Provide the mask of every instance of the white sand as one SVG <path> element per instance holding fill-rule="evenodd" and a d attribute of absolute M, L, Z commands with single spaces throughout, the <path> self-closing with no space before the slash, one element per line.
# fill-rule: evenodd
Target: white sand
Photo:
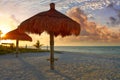
<path fill-rule="evenodd" d="M 0 56 L 0 80 L 120 80 L 120 54 L 109 55 L 97 54 L 90 54 L 76 53 L 62 52 L 62 54 L 55 53 L 55 57 L 59 58 L 58 61 L 55 62 L 55 69 L 54 71 L 50 70 L 49 63 L 46 59 L 49 58 L 49 53 L 42 52 L 44 53 L 32 53 L 20 54 L 18 58 L 15 57 L 15 55 L 6 55 Z"/>

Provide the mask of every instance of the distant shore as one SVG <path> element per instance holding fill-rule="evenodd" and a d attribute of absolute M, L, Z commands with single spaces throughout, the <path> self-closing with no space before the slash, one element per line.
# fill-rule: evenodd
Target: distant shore
<path fill-rule="evenodd" d="M 113 55 L 93 54 L 76 53 L 70 52 L 61 52 L 55 53 L 55 58 L 59 58 L 57 59 L 59 60 L 55 61 L 55 69 L 54 71 L 50 70 L 49 63 L 50 62 L 46 60 L 49 58 L 49 52 L 43 52 L 39 53 L 28 53 L 20 54 L 18 58 L 16 58 L 14 54 L 9 54 L 1 56 L 0 57 L 0 80 L 120 80 L 120 56 L 119 54 Z"/>

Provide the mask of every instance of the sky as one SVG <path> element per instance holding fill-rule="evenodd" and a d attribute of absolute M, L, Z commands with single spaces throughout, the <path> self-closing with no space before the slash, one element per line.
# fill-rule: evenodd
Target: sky
<path fill-rule="evenodd" d="M 120 4 L 120 0 L 0 0 L 0 31 L 1 29 L 3 33 L 2 35 L 14 29 L 16 29 L 19 24 L 23 21 L 40 12 L 49 10 L 49 4 L 53 2 L 54 3 L 56 4 L 56 10 L 57 10 L 64 14 L 68 16 L 79 23 L 80 23 L 81 27 L 81 32 L 79 36 L 70 36 L 62 38 L 61 36 L 56 37 L 55 40 L 55 45 L 58 46 L 120 46 Z M 28 34 L 32 37 L 33 41 L 31 42 L 26 42 L 21 41 L 20 44 L 21 45 L 23 46 L 27 44 L 29 46 L 33 45 L 38 39 L 44 46 L 50 45 L 49 44 L 49 35 L 46 33 L 44 33 L 40 35 L 32 34 Z"/>

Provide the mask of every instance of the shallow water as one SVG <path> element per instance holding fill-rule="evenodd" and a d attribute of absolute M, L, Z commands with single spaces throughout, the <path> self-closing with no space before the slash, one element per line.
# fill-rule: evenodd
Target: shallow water
<path fill-rule="evenodd" d="M 63 51 L 76 52 L 87 53 L 91 53 L 104 54 L 120 54 L 120 46 L 55 46 L 55 50 L 59 51 Z M 43 47 L 44 49 L 47 47 Z"/>

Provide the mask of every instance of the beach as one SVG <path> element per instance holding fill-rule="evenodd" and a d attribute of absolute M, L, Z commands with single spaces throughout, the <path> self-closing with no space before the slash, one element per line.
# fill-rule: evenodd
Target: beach
<path fill-rule="evenodd" d="M 49 52 L 43 52 L 39 53 L 21 53 L 17 59 L 14 54 L 1 55 L 0 58 L 0 80 L 120 80 L 120 54 L 95 54 L 72 52 L 61 52 L 55 53 L 55 58 L 59 58 L 57 59 L 59 60 L 55 61 L 55 70 L 50 70 L 49 61 L 47 60 L 49 57 Z"/>

